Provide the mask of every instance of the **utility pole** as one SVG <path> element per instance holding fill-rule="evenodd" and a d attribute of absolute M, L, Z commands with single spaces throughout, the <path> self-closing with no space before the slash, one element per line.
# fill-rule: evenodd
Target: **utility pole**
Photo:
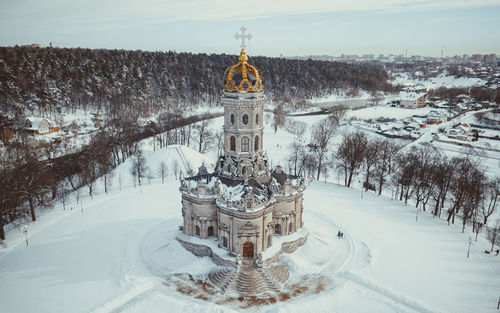
<path fill-rule="evenodd" d="M 28 228 L 26 224 L 24 226 L 24 231 L 26 240 L 26 244 L 28 247 L 28 238 L 27 236 Z"/>
<path fill-rule="evenodd" d="M 472 244 L 472 239 L 473 238 L 469 237 L 469 241 L 467 242 L 469 242 L 468 247 L 467 258 L 469 258 L 470 252 L 470 248 Z"/>

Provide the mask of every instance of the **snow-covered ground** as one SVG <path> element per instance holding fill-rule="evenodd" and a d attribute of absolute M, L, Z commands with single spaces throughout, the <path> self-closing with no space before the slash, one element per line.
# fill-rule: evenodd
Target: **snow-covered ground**
<path fill-rule="evenodd" d="M 414 79 L 407 73 L 398 73 L 394 74 L 395 80 L 391 82 L 396 85 L 396 84 L 409 85 L 418 84 L 422 84 L 425 88 L 430 89 L 436 89 L 440 87 L 445 87 L 452 88 L 450 87 L 464 88 L 478 86 L 482 86 L 487 82 L 479 78 L 475 78 L 463 77 L 458 78 L 454 76 L 449 75 L 445 72 L 435 77 L 430 78 L 425 80 L 418 79 Z"/>
<path fill-rule="evenodd" d="M 242 310 L 236 302 L 220 305 L 177 292 L 176 282 L 186 278 L 173 274 L 190 273 L 196 279 L 203 278 L 214 265 L 209 258 L 198 258 L 183 249 L 174 238 L 182 222 L 179 187 L 179 182 L 171 176 L 164 185 L 159 178 L 134 189 L 127 161 L 115 169 L 114 182 L 109 193 L 105 195 L 100 181 L 93 199 L 86 197 L 84 187 L 78 204 L 74 193 L 66 204 L 66 211 L 59 202 L 35 223 L 29 225 L 27 246 L 22 228 L 9 230 L 5 247 L 0 247 L 0 307 L 2 312 L 152 312 L 233 312 Z M 500 257 L 482 253 L 490 245 L 482 238 L 471 247 L 471 257 L 466 258 L 469 233 L 462 234 L 459 227 L 449 226 L 442 220 L 421 212 L 417 223 L 414 209 L 399 202 L 328 183 L 312 183 L 305 192 L 304 221 L 310 235 L 306 244 L 291 255 L 283 255 L 279 262 L 288 266 L 291 273 L 289 285 L 299 284 L 310 288 L 299 295 L 273 304 L 254 307 L 246 311 L 253 312 L 495 312 L 500 284 Z M 205 162 L 202 156 L 184 147 L 173 147 L 144 153 L 152 169 L 161 159 L 170 165 L 176 160 L 187 159 L 191 166 Z M 288 136 L 279 132 L 275 135 L 266 131 L 271 157 L 277 157 L 276 151 L 284 150 L 278 142 Z M 336 234 L 341 229 L 346 239 L 337 239 Z"/>
<path fill-rule="evenodd" d="M 398 107 L 384 106 L 373 106 L 371 107 L 364 108 L 357 110 L 353 110 L 346 113 L 346 118 L 350 118 L 352 117 L 365 120 L 371 119 L 384 118 L 392 118 L 396 119 L 401 120 L 412 117 L 414 115 L 426 115 L 432 110 L 437 110 L 431 107 L 426 107 L 415 109 L 410 109 Z"/>
<path fill-rule="evenodd" d="M 297 296 L 245 310 L 236 301 L 221 305 L 178 292 L 179 284 L 190 276 L 175 274 L 190 273 L 194 280 L 204 278 L 214 265 L 209 258 L 198 258 L 188 252 L 174 239 L 182 222 L 179 184 L 174 175 L 175 163 L 184 174 L 190 169 L 196 171 L 203 162 L 211 171 L 216 156 L 212 152 L 208 158 L 184 146 L 171 146 L 154 152 L 144 140 L 145 156 L 153 178 L 134 188 L 130 172 L 131 160 L 125 162 L 115 169 L 109 194 L 104 193 L 102 181 L 98 181 L 93 200 L 86 196 L 87 189 L 83 187 L 78 196 L 74 193 L 68 197 L 65 210 L 60 202 L 40 216 L 37 222 L 28 224 L 28 247 L 22 227 L 9 229 L 4 247 L 0 246 L 0 312 L 90 312 L 94 313 L 117 312 L 233 312 L 240 311 L 255 312 L 495 312 L 500 288 L 500 256 L 484 254 L 490 245 L 481 237 L 472 245 L 470 258 L 466 259 L 470 229 L 463 235 L 460 228 L 420 211 L 417 223 L 415 208 L 390 199 L 328 183 L 311 183 L 304 193 L 304 223 L 310 235 L 306 244 L 290 255 L 282 255 L 279 262 L 289 268 L 291 277 L 287 285 L 309 287 Z M 274 133 L 271 115 L 267 113 L 263 145 L 273 166 L 286 164 L 288 145 L 294 137 L 280 128 Z M 378 110 L 412 111 L 407 109 L 378 107 L 348 113 L 360 118 L 365 114 L 374 118 Z M 292 119 L 310 126 L 326 116 L 300 116 Z M 169 174 L 164 185 L 158 177 L 157 170 L 162 160 L 166 162 Z M 211 121 L 211 129 L 220 131 L 224 120 L 220 117 Z M 490 173 L 499 174 L 495 161 L 487 165 Z M 311 135 L 308 127 L 302 139 L 307 142 Z M 339 230 L 345 233 L 345 239 L 337 239 L 336 235 Z M 393 116 L 404 113 L 383 112 L 381 116 Z M 423 136 L 414 143 L 430 140 L 430 136 Z M 352 126 L 343 126 L 339 133 Z"/>

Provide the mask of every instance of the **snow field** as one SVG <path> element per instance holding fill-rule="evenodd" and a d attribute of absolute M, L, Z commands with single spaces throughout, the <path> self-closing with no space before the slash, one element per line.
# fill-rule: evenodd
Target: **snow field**
<path fill-rule="evenodd" d="M 185 147 L 173 145 L 155 152 L 145 145 L 145 157 L 154 177 L 161 161 L 165 160 L 170 174 L 164 185 L 158 177 L 135 188 L 130 173 L 130 159 L 115 169 L 109 194 L 105 194 L 102 179 L 98 180 L 93 199 L 88 198 L 85 186 L 80 193 L 80 201 L 76 204 L 76 193 L 69 194 L 65 212 L 60 202 L 29 226 L 29 247 L 25 245 L 24 234 L 14 228 L 7 233 L 7 248 L 0 247 L 0 312 L 152 312 L 234 312 L 243 311 L 235 304 L 221 306 L 176 292 L 175 285 L 166 283 L 165 277 L 179 273 L 188 273 L 200 278 L 207 274 L 214 265 L 209 258 L 199 258 L 184 250 L 174 237 L 182 223 L 179 184 L 173 177 L 172 169 L 175 159 L 185 174 L 190 167 L 196 172 L 202 162 L 209 165 L 211 160 Z M 333 184 L 314 182 L 306 190 L 304 196 L 304 223 L 310 233 L 308 241 L 294 253 L 281 255 L 279 262 L 288 266 L 291 274 L 289 284 L 301 283 L 313 287 L 316 280 L 324 278 L 324 290 L 316 294 L 312 292 L 273 305 L 254 307 L 246 312 L 495 312 L 500 284 L 500 258 L 482 253 L 490 245 L 481 237 L 471 248 L 471 258 L 466 258 L 469 233 L 462 234 L 458 226 L 449 226 L 442 220 L 421 212 L 415 223 L 415 208 L 387 198 L 365 193 Z M 263 145 L 274 165 L 286 165 L 287 147 L 294 137 L 280 129 L 275 133 L 268 122 Z M 309 116 L 296 118 L 310 125 L 325 116 Z M 222 118 L 216 118 L 212 124 L 213 129 L 220 129 Z M 345 239 L 336 239 L 338 230 L 344 232 Z M 310 136 L 308 128 L 304 137 L 307 142 Z"/>

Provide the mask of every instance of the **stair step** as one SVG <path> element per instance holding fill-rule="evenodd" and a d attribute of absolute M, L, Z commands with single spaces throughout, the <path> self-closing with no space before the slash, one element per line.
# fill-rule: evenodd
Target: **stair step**
<path fill-rule="evenodd" d="M 245 296 L 274 292 L 279 292 L 283 283 L 287 281 L 290 275 L 286 267 L 279 265 L 272 265 L 268 267 L 257 267 L 253 259 L 243 259 L 239 268 L 225 267 L 218 267 L 212 270 L 208 275 L 209 281 L 214 285 L 220 288 L 224 294 L 236 293 Z"/>

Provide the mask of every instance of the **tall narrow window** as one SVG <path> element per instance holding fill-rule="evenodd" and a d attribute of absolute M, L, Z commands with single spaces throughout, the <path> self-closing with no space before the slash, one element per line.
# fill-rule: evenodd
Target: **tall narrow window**
<path fill-rule="evenodd" d="M 227 237 L 224 236 L 223 239 L 223 247 L 227 248 L 228 246 L 228 242 Z"/>
<path fill-rule="evenodd" d="M 249 138 L 245 136 L 245 137 L 242 138 L 241 143 L 241 151 L 244 152 L 249 152 Z"/>
<path fill-rule="evenodd" d="M 268 236 L 268 240 L 267 247 L 270 247 L 272 243 L 272 238 L 271 240 L 272 237 L 270 233 Z"/>
<path fill-rule="evenodd" d="M 254 145 L 254 152 L 257 152 L 259 149 L 259 136 L 255 136 Z"/>
<path fill-rule="evenodd" d="M 236 149 L 236 145 L 235 138 L 236 137 L 232 136 L 230 138 L 230 149 L 231 151 L 235 151 Z"/>
<path fill-rule="evenodd" d="M 244 125 L 247 125 L 248 123 L 248 115 L 246 114 L 245 113 L 242 117 L 242 121 Z"/>
<path fill-rule="evenodd" d="M 259 123 L 259 116 L 260 115 L 256 114 L 255 119 L 256 122 L 255 122 L 257 126 Z"/>
<path fill-rule="evenodd" d="M 200 236 L 200 227 L 197 225 L 195 228 L 196 236 Z"/>
<path fill-rule="evenodd" d="M 209 226 L 207 231 L 208 233 L 208 237 L 210 237 L 214 236 L 214 228 L 213 226 Z"/>
<path fill-rule="evenodd" d="M 275 234 L 280 235 L 281 235 L 281 226 L 280 224 L 276 224 L 275 227 Z"/>
<path fill-rule="evenodd" d="M 230 119 L 231 125 L 234 125 L 234 121 L 235 117 L 234 119 L 234 114 L 231 114 Z"/>
<path fill-rule="evenodd" d="M 289 224 L 289 228 L 288 232 L 291 233 L 293 232 L 292 225 L 292 223 Z"/>

